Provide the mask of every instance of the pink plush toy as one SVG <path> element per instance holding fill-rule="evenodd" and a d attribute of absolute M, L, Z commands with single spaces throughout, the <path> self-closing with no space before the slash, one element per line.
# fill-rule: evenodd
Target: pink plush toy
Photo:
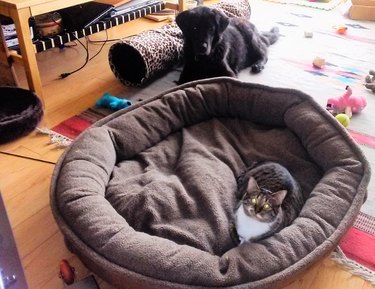
<path fill-rule="evenodd" d="M 365 97 L 355 96 L 352 95 L 352 89 L 348 86 L 346 86 L 346 92 L 341 96 L 329 98 L 327 102 L 327 108 L 330 112 L 334 114 L 345 113 L 350 119 L 352 115 L 352 113 L 358 113 L 362 111 L 366 106 L 367 104 L 366 99 Z"/>

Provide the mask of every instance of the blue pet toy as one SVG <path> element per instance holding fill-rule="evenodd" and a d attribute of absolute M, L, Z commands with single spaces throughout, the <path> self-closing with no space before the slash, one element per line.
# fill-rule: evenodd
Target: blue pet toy
<path fill-rule="evenodd" d="M 127 107 L 133 104 L 132 103 L 130 100 L 124 98 L 120 98 L 110 95 L 107 91 L 100 99 L 96 101 L 96 105 L 99 106 L 112 109 L 115 110 L 119 110 Z"/>

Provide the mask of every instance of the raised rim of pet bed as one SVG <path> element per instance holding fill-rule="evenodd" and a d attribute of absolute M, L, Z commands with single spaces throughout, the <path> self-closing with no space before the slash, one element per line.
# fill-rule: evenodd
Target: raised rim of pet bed
<path fill-rule="evenodd" d="M 141 106 L 152 102 L 167 94 L 199 85 L 218 83 L 224 88 L 228 85 L 234 84 L 238 87 L 250 87 L 265 90 L 271 92 L 281 92 L 290 94 L 299 98 L 301 102 L 305 101 L 312 105 L 316 112 L 323 116 L 323 118 L 339 131 L 341 136 L 354 154 L 363 163 L 363 176 L 358 183 L 356 193 L 343 218 L 330 236 L 312 251 L 288 267 L 267 277 L 245 283 L 229 285 L 232 288 L 268 288 L 272 286 L 279 285 L 287 279 L 289 280 L 294 277 L 298 273 L 303 271 L 321 258 L 327 255 L 335 246 L 346 231 L 353 223 L 367 192 L 366 188 L 370 177 L 370 168 L 362 152 L 354 142 L 349 135 L 333 117 L 310 97 L 302 92 L 290 89 L 273 88 L 261 85 L 245 83 L 234 79 L 221 77 L 223 78 L 210 79 L 186 84 L 170 90 L 154 97 L 142 103 L 136 104 L 125 111 L 119 111 L 96 123 L 93 127 L 100 127 L 121 115 L 136 109 Z M 125 274 L 131 279 L 132 285 L 137 284 L 143 288 L 155 288 L 158 284 L 164 288 L 210 288 L 203 286 L 173 282 L 169 280 L 162 280 L 141 274 L 110 261 L 92 249 L 75 234 L 67 224 L 56 203 L 56 198 L 54 193 L 57 185 L 56 179 L 59 174 L 63 164 L 63 160 L 73 147 L 69 147 L 57 164 L 54 174 L 54 180 L 51 187 L 51 203 L 56 220 L 67 239 L 70 247 L 86 264 L 91 270 L 101 270 L 104 278 L 121 280 L 121 276 Z M 76 141 L 86 136 L 84 132 Z M 144 282 L 153 284 L 154 285 L 144 284 Z"/>

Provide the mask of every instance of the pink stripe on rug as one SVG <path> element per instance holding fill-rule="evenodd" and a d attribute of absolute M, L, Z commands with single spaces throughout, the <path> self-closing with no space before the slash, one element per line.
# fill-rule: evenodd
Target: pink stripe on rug
<path fill-rule="evenodd" d="M 371 136 L 352 130 L 348 129 L 349 134 L 352 136 L 352 137 L 358 144 L 367 146 L 373 148 L 375 148 L 375 137 Z"/>

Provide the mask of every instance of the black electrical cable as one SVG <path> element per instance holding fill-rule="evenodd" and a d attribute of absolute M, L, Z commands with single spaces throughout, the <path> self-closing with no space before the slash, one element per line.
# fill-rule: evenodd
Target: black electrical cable
<path fill-rule="evenodd" d="M 77 72 L 85 67 L 89 61 L 90 61 L 98 55 L 99 55 L 102 50 L 107 43 L 110 42 L 118 41 L 122 40 L 120 38 L 116 39 L 108 39 L 108 32 L 106 28 L 105 30 L 106 36 L 106 40 L 90 40 L 88 36 L 85 36 L 86 44 L 86 46 L 72 33 L 73 36 L 85 50 L 86 52 L 86 56 L 84 64 L 78 68 L 70 72 L 66 72 L 59 75 L 59 79 L 64 79 L 72 74 Z M 95 55 L 90 58 L 89 51 L 89 43 L 102 43 L 102 44 L 99 50 Z M 62 23 L 60 23 L 54 19 L 54 15 L 60 16 L 59 15 L 58 13 L 54 13 L 51 18 L 55 23 L 63 28 L 61 24 Z M 65 46 L 68 47 L 77 46 L 76 42 L 75 45 Z M 130 35 L 125 38 L 127 38 L 135 35 Z"/>
<path fill-rule="evenodd" d="M 100 43 L 107 42 L 105 43 L 111 42 L 115 42 L 116 40 L 116 42 L 121 40 L 123 39 L 118 38 L 116 39 L 100 40 L 90 40 L 89 38 L 89 42 L 94 44 L 96 43 Z"/>
<path fill-rule="evenodd" d="M 86 53 L 85 63 L 80 67 L 70 72 L 66 72 L 59 75 L 59 79 L 63 79 L 76 72 L 80 70 L 84 67 L 86 66 L 89 61 L 89 52 L 88 48 L 89 44 L 87 38 L 86 39 L 86 47 L 72 32 L 73 37 L 79 42 L 81 46 L 85 49 Z M 63 27 L 60 22 L 59 22 L 54 18 L 55 16 L 60 17 L 59 13 L 55 12 L 53 14 L 52 12 L 51 18 L 54 23 L 58 25 L 63 29 Z"/>
<path fill-rule="evenodd" d="M 75 38 L 84 49 L 86 53 L 85 61 L 83 65 L 82 65 L 78 68 L 70 72 L 66 72 L 59 75 L 59 79 L 64 79 L 72 74 L 77 72 L 84 68 L 87 64 L 90 61 L 98 55 L 99 55 L 102 50 L 107 42 L 109 41 L 108 38 L 108 33 L 106 29 L 105 31 L 106 35 L 106 39 L 103 41 L 99 41 L 103 43 L 102 44 L 99 50 L 95 55 L 90 58 L 89 49 L 89 43 L 92 42 L 94 43 L 96 41 L 92 41 L 86 36 L 85 38 L 86 42 L 86 46 L 78 39 L 74 33 L 70 34 Z M 61 23 L 60 23 L 56 20 L 54 18 L 55 15 L 59 16 L 58 12 L 57 14 L 53 13 L 51 19 L 58 25 L 62 27 Z M 66 47 L 70 47 L 72 46 L 68 46 Z"/>
<path fill-rule="evenodd" d="M 103 42 L 102 40 L 102 44 L 98 52 L 93 56 L 88 60 L 90 61 L 94 58 L 99 54 L 100 54 L 100 53 L 105 45 L 108 41 L 108 33 L 107 29 L 105 30 L 106 38 Z M 89 38 L 90 37 L 86 37 L 87 42 L 88 41 L 87 43 L 90 43 L 91 42 Z"/>
<path fill-rule="evenodd" d="M 89 44 L 87 40 L 87 38 L 85 38 L 86 40 L 86 46 L 73 34 L 76 39 L 82 46 L 84 48 L 86 52 L 86 56 L 84 64 L 78 68 L 70 72 L 67 72 L 60 74 L 59 78 L 62 79 L 63 79 L 71 75 L 72 74 L 77 72 L 84 68 L 86 66 L 90 59 L 89 58 L 89 49 L 88 51 Z"/>

